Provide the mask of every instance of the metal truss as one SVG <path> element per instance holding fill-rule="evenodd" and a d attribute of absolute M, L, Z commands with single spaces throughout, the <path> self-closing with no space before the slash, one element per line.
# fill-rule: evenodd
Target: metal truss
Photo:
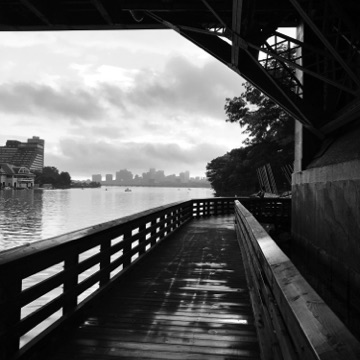
<path fill-rule="evenodd" d="M 233 17 L 231 26 L 225 22 L 217 12 L 215 7 L 210 5 L 209 1 L 201 0 L 222 26 L 219 35 L 231 39 L 231 67 L 281 105 L 314 133 L 320 137 L 329 132 L 333 131 L 351 121 L 359 114 L 360 74 L 359 66 L 360 62 L 360 41 L 358 28 L 342 9 L 338 1 L 332 0 L 289 0 L 298 14 L 301 21 L 307 25 L 307 29 L 312 32 L 313 41 L 302 41 L 280 33 L 276 30 L 269 34 L 273 41 L 266 39 L 260 44 L 250 38 L 244 38 L 241 34 L 242 8 L 244 1 L 240 0 L 233 0 Z M 305 74 L 317 80 L 321 85 L 323 100 L 321 104 L 314 104 L 303 94 L 310 91 L 303 83 L 299 75 Z M 254 65 L 255 63 L 265 69 L 265 74 L 255 67 L 249 65 L 249 61 Z M 187 33 L 186 37 L 191 40 L 191 36 Z"/>

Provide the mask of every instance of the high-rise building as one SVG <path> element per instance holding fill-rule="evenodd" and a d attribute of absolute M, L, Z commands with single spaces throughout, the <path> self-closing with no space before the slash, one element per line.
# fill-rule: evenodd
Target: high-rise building
<path fill-rule="evenodd" d="M 34 136 L 23 143 L 19 141 L 15 140 L 8 140 L 5 146 L 0 146 L 0 162 L 28 168 L 31 171 L 42 171 L 44 166 L 44 151 L 45 141 L 36 136 Z"/>
<path fill-rule="evenodd" d="M 128 182 L 132 181 L 133 177 L 133 176 L 132 172 L 126 169 L 122 169 L 117 172 L 116 173 L 116 181 L 119 182 Z"/>
<path fill-rule="evenodd" d="M 186 172 L 181 172 L 179 175 L 181 184 L 182 183 L 188 183 L 190 179 L 190 172 L 188 171 L 184 171 Z"/>
<path fill-rule="evenodd" d="M 92 181 L 95 182 L 101 182 L 102 180 L 102 175 L 100 174 L 96 174 L 92 175 Z"/>
<path fill-rule="evenodd" d="M 106 182 L 112 182 L 113 180 L 113 174 L 106 174 L 105 176 Z"/>

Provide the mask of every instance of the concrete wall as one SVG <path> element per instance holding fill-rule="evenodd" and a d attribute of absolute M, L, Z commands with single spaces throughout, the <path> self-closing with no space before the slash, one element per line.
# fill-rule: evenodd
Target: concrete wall
<path fill-rule="evenodd" d="M 295 237 L 302 242 L 310 242 L 311 246 L 317 247 L 326 251 L 329 255 L 333 256 L 340 262 L 360 273 L 360 160 L 354 160 L 348 162 L 310 169 L 293 174 L 293 219 L 297 219 L 293 224 L 292 230 Z"/>
<path fill-rule="evenodd" d="M 325 301 L 331 301 L 330 305 L 342 315 L 342 320 L 354 331 L 360 335 L 360 184 L 360 129 L 353 128 L 335 139 L 327 139 L 306 169 L 293 174 L 292 189 L 292 235 L 297 255 L 306 266 L 315 280 L 314 285 L 332 295 Z"/>

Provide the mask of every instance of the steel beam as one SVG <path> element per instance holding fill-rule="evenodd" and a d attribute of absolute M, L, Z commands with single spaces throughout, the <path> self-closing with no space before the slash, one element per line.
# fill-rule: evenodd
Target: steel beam
<path fill-rule="evenodd" d="M 320 138 L 324 137 L 318 129 L 313 125 L 320 115 L 315 113 L 314 109 L 306 106 L 303 99 L 297 98 L 295 94 L 288 94 L 276 84 L 274 80 L 270 78 L 266 71 L 251 54 L 243 49 L 239 49 L 239 61 L 236 67 L 231 62 L 231 56 L 232 50 L 231 45 L 219 39 L 196 33 L 184 31 L 180 30 L 180 34 L 206 51 L 229 67 L 255 86 L 274 101 L 281 106 L 290 114 L 295 118 L 302 122 L 304 126 Z"/>
<path fill-rule="evenodd" d="M 237 62 L 239 55 L 239 47 L 240 45 L 239 38 L 241 35 L 241 26 L 242 12 L 243 0 L 233 0 L 233 7 L 232 28 L 233 33 L 232 36 L 232 63 L 234 66 Z"/>
<path fill-rule="evenodd" d="M 352 70 L 345 61 L 340 55 L 330 42 L 321 31 L 299 3 L 299 0 L 289 0 L 300 15 L 306 24 L 311 28 L 314 33 L 323 44 L 325 47 L 331 54 L 337 62 L 341 65 L 344 70 L 352 80 L 356 84 L 359 90 L 360 84 L 360 80 L 356 74 Z"/>
<path fill-rule="evenodd" d="M 31 1 L 27 0 L 20 0 L 20 3 L 28 9 L 38 18 L 46 25 L 51 27 L 52 23 L 44 13 L 36 6 Z"/>
<path fill-rule="evenodd" d="M 105 22 L 110 25 L 114 25 L 113 21 L 110 15 L 106 9 L 105 8 L 102 2 L 98 0 L 91 0 L 91 2 L 101 15 Z"/>

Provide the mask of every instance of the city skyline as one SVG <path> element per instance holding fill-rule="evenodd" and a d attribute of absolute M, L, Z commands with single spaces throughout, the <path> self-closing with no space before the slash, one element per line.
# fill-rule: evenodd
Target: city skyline
<path fill-rule="evenodd" d="M 56 166 L 59 170 L 68 172 L 76 179 L 85 179 L 91 174 L 99 171 L 105 173 L 121 164 L 137 173 L 146 168 L 156 166 L 171 174 L 182 168 L 188 169 L 196 176 L 205 176 L 206 164 L 213 159 L 242 144 L 243 135 L 238 125 L 225 122 L 224 106 L 226 97 L 232 97 L 241 95 L 243 79 L 206 53 L 171 30 L 129 31 L 32 32 L 4 32 L 0 34 L 0 49 L 2 56 L 0 63 L 0 114 L 2 129 L 0 136 L 0 144 L 14 138 L 23 142 L 30 136 L 36 135 L 46 140 L 45 166 Z"/>
<path fill-rule="evenodd" d="M 113 173 L 102 175 L 104 174 L 92 174 L 91 179 L 92 182 L 100 183 L 102 185 L 106 185 L 141 186 L 172 186 L 207 187 L 211 186 L 206 177 L 190 177 L 190 172 L 186 170 L 177 174 L 172 174 L 166 175 L 164 170 L 158 170 L 155 168 L 150 168 L 148 172 L 143 172 L 141 175 L 137 174 L 133 174 L 129 169 L 121 169 L 115 173 L 115 178 Z"/>
<path fill-rule="evenodd" d="M 133 178 L 137 176 L 142 177 L 145 175 L 143 174 L 149 174 L 153 170 L 156 172 L 161 172 L 163 173 L 165 177 L 168 176 L 180 176 L 183 174 L 187 174 L 188 179 L 189 178 L 196 179 L 206 179 L 206 176 L 191 176 L 191 172 L 187 170 L 181 171 L 177 173 L 176 172 L 167 175 L 164 170 L 155 168 L 150 168 L 148 172 L 143 171 L 139 174 L 132 173 L 131 169 L 124 168 L 114 172 L 101 173 L 91 174 L 91 179 L 95 176 L 101 176 L 102 180 L 111 175 L 112 176 L 116 178 L 118 173 L 121 171 L 127 171 L 131 173 Z"/>

